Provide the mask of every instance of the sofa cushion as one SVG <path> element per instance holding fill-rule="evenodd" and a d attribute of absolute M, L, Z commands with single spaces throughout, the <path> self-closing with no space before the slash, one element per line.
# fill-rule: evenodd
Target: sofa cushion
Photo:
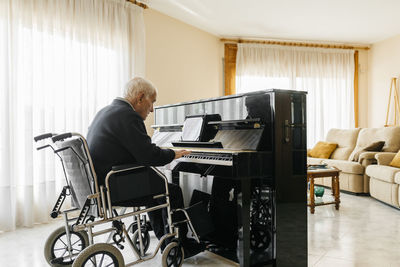
<path fill-rule="evenodd" d="M 359 161 L 360 154 L 364 152 L 369 151 L 380 152 L 382 149 L 384 145 L 385 141 L 377 141 L 379 142 L 374 142 L 371 144 L 365 147 L 361 148 L 355 148 L 350 157 L 349 160 L 354 161 Z"/>
<path fill-rule="evenodd" d="M 378 165 L 389 165 L 392 160 L 396 154 L 397 153 L 389 152 L 380 152 L 381 153 L 377 153 L 375 156 Z"/>
<path fill-rule="evenodd" d="M 319 141 L 314 147 L 308 154 L 308 156 L 316 158 L 324 158 L 328 159 L 334 150 L 336 149 L 337 145 L 336 143 L 331 143 Z"/>
<path fill-rule="evenodd" d="M 366 173 L 367 175 L 376 179 L 390 183 L 394 183 L 394 180 L 395 174 L 400 172 L 400 169 L 398 168 L 382 165 L 371 165 L 366 168 Z"/>
<path fill-rule="evenodd" d="M 308 158 L 307 163 L 310 164 L 320 164 L 325 163 L 329 165 L 327 166 L 333 166 L 339 169 L 343 172 L 353 174 L 358 174 L 363 175 L 364 173 L 364 166 L 357 162 L 354 162 L 346 160 L 337 160 L 318 158 Z"/>
<path fill-rule="evenodd" d="M 339 169 L 343 172 L 353 174 L 364 174 L 364 166 L 357 162 L 354 162 L 346 160 L 328 160 L 330 159 L 324 161 L 330 166 L 333 166 Z"/>
<path fill-rule="evenodd" d="M 350 155 L 349 160 L 353 158 L 355 153 L 357 153 L 360 149 L 378 141 L 385 141 L 385 144 L 381 151 L 388 152 L 395 152 L 399 151 L 400 147 L 400 125 L 395 127 L 373 128 L 365 128 L 360 130 L 355 148 L 352 154 Z"/>
<path fill-rule="evenodd" d="M 360 127 L 355 129 L 330 129 L 327 134 L 326 138 L 326 142 L 336 143 L 339 145 L 336 149 L 332 154 L 330 158 L 333 159 L 344 160 L 348 160 L 349 156 L 354 149 L 356 144 L 358 135 L 360 131 Z"/>

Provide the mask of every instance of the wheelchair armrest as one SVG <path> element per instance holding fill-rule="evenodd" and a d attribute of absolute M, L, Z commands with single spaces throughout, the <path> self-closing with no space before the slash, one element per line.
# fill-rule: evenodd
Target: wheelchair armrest
<path fill-rule="evenodd" d="M 114 166 L 112 167 L 112 171 L 121 171 L 135 169 L 145 168 L 147 167 L 137 164 L 123 164 L 125 165 L 120 165 Z"/>

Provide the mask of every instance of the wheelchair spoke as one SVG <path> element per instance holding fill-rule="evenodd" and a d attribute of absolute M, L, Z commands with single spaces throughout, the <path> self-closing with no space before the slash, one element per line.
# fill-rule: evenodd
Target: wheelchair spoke
<path fill-rule="evenodd" d="M 100 262 L 99 267 L 101 267 L 105 256 L 105 254 L 102 254 L 102 256 Z"/>
<path fill-rule="evenodd" d="M 92 259 L 95 257 L 91 257 L 93 258 L 90 258 L 91 263 L 92 261 L 93 266 L 96 266 L 95 259 Z"/>
<path fill-rule="evenodd" d="M 172 248 L 169 253 L 168 259 L 168 263 L 167 263 L 169 267 L 172 266 L 176 266 L 177 264 L 177 259 L 179 255 L 178 254 L 178 248 L 174 247 L 176 248 Z"/>
<path fill-rule="evenodd" d="M 65 247 L 66 246 L 67 248 L 67 245 L 60 237 L 59 241 L 63 243 Z"/>
<path fill-rule="evenodd" d="M 54 249 L 54 251 L 65 250 L 66 250 L 65 246 L 64 248 L 60 248 Z"/>
<path fill-rule="evenodd" d="M 60 244 L 58 245 L 62 247 L 52 249 L 55 252 L 57 252 L 57 257 L 64 257 L 68 251 L 68 246 L 66 242 L 61 238 L 58 239 L 59 243 Z M 82 248 L 82 244 L 80 244 L 78 243 L 82 241 L 78 238 L 77 240 L 72 243 L 71 244 L 71 252 L 77 251 L 75 252 L 79 252 L 83 249 L 75 248 L 74 247 L 74 246 Z M 73 236 L 72 234 L 71 239 L 73 239 L 74 235 Z M 64 238 L 66 238 L 65 236 Z"/>
<path fill-rule="evenodd" d="M 71 243 L 71 246 L 73 246 L 79 242 L 81 241 L 79 239 L 73 243 Z"/>
<path fill-rule="evenodd" d="M 64 257 L 64 256 L 67 252 L 66 248 L 65 250 L 60 257 Z"/>

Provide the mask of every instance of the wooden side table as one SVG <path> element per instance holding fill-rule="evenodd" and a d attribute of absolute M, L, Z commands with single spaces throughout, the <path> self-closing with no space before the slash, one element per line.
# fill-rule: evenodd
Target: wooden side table
<path fill-rule="evenodd" d="M 339 209 L 340 199 L 339 173 L 341 170 L 334 167 L 327 167 L 329 168 L 313 169 L 307 169 L 307 184 L 310 183 L 309 191 L 310 199 L 308 206 L 310 206 L 310 210 L 313 215 L 316 207 L 315 206 L 334 204 L 337 211 Z M 334 201 L 323 202 L 319 203 L 315 203 L 314 186 L 314 179 L 321 178 L 325 177 L 332 177 L 332 194 L 334 197 Z"/>

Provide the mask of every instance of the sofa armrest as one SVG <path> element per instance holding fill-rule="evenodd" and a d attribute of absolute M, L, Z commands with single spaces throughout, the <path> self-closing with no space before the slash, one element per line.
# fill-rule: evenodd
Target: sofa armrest
<path fill-rule="evenodd" d="M 360 154 L 359 159 L 358 161 L 361 165 L 366 166 L 377 163 L 377 161 L 375 157 L 376 154 L 380 152 L 364 152 Z"/>
<path fill-rule="evenodd" d="M 361 153 L 359 158 L 358 161 L 358 162 L 362 164 L 364 160 L 371 160 L 375 161 L 376 164 L 376 160 L 375 155 L 380 152 L 367 151 L 362 153 Z"/>
<path fill-rule="evenodd" d="M 375 155 L 375 157 L 377 160 L 378 165 L 389 165 L 392 160 L 396 154 L 397 153 L 391 152 L 380 152 Z"/>

